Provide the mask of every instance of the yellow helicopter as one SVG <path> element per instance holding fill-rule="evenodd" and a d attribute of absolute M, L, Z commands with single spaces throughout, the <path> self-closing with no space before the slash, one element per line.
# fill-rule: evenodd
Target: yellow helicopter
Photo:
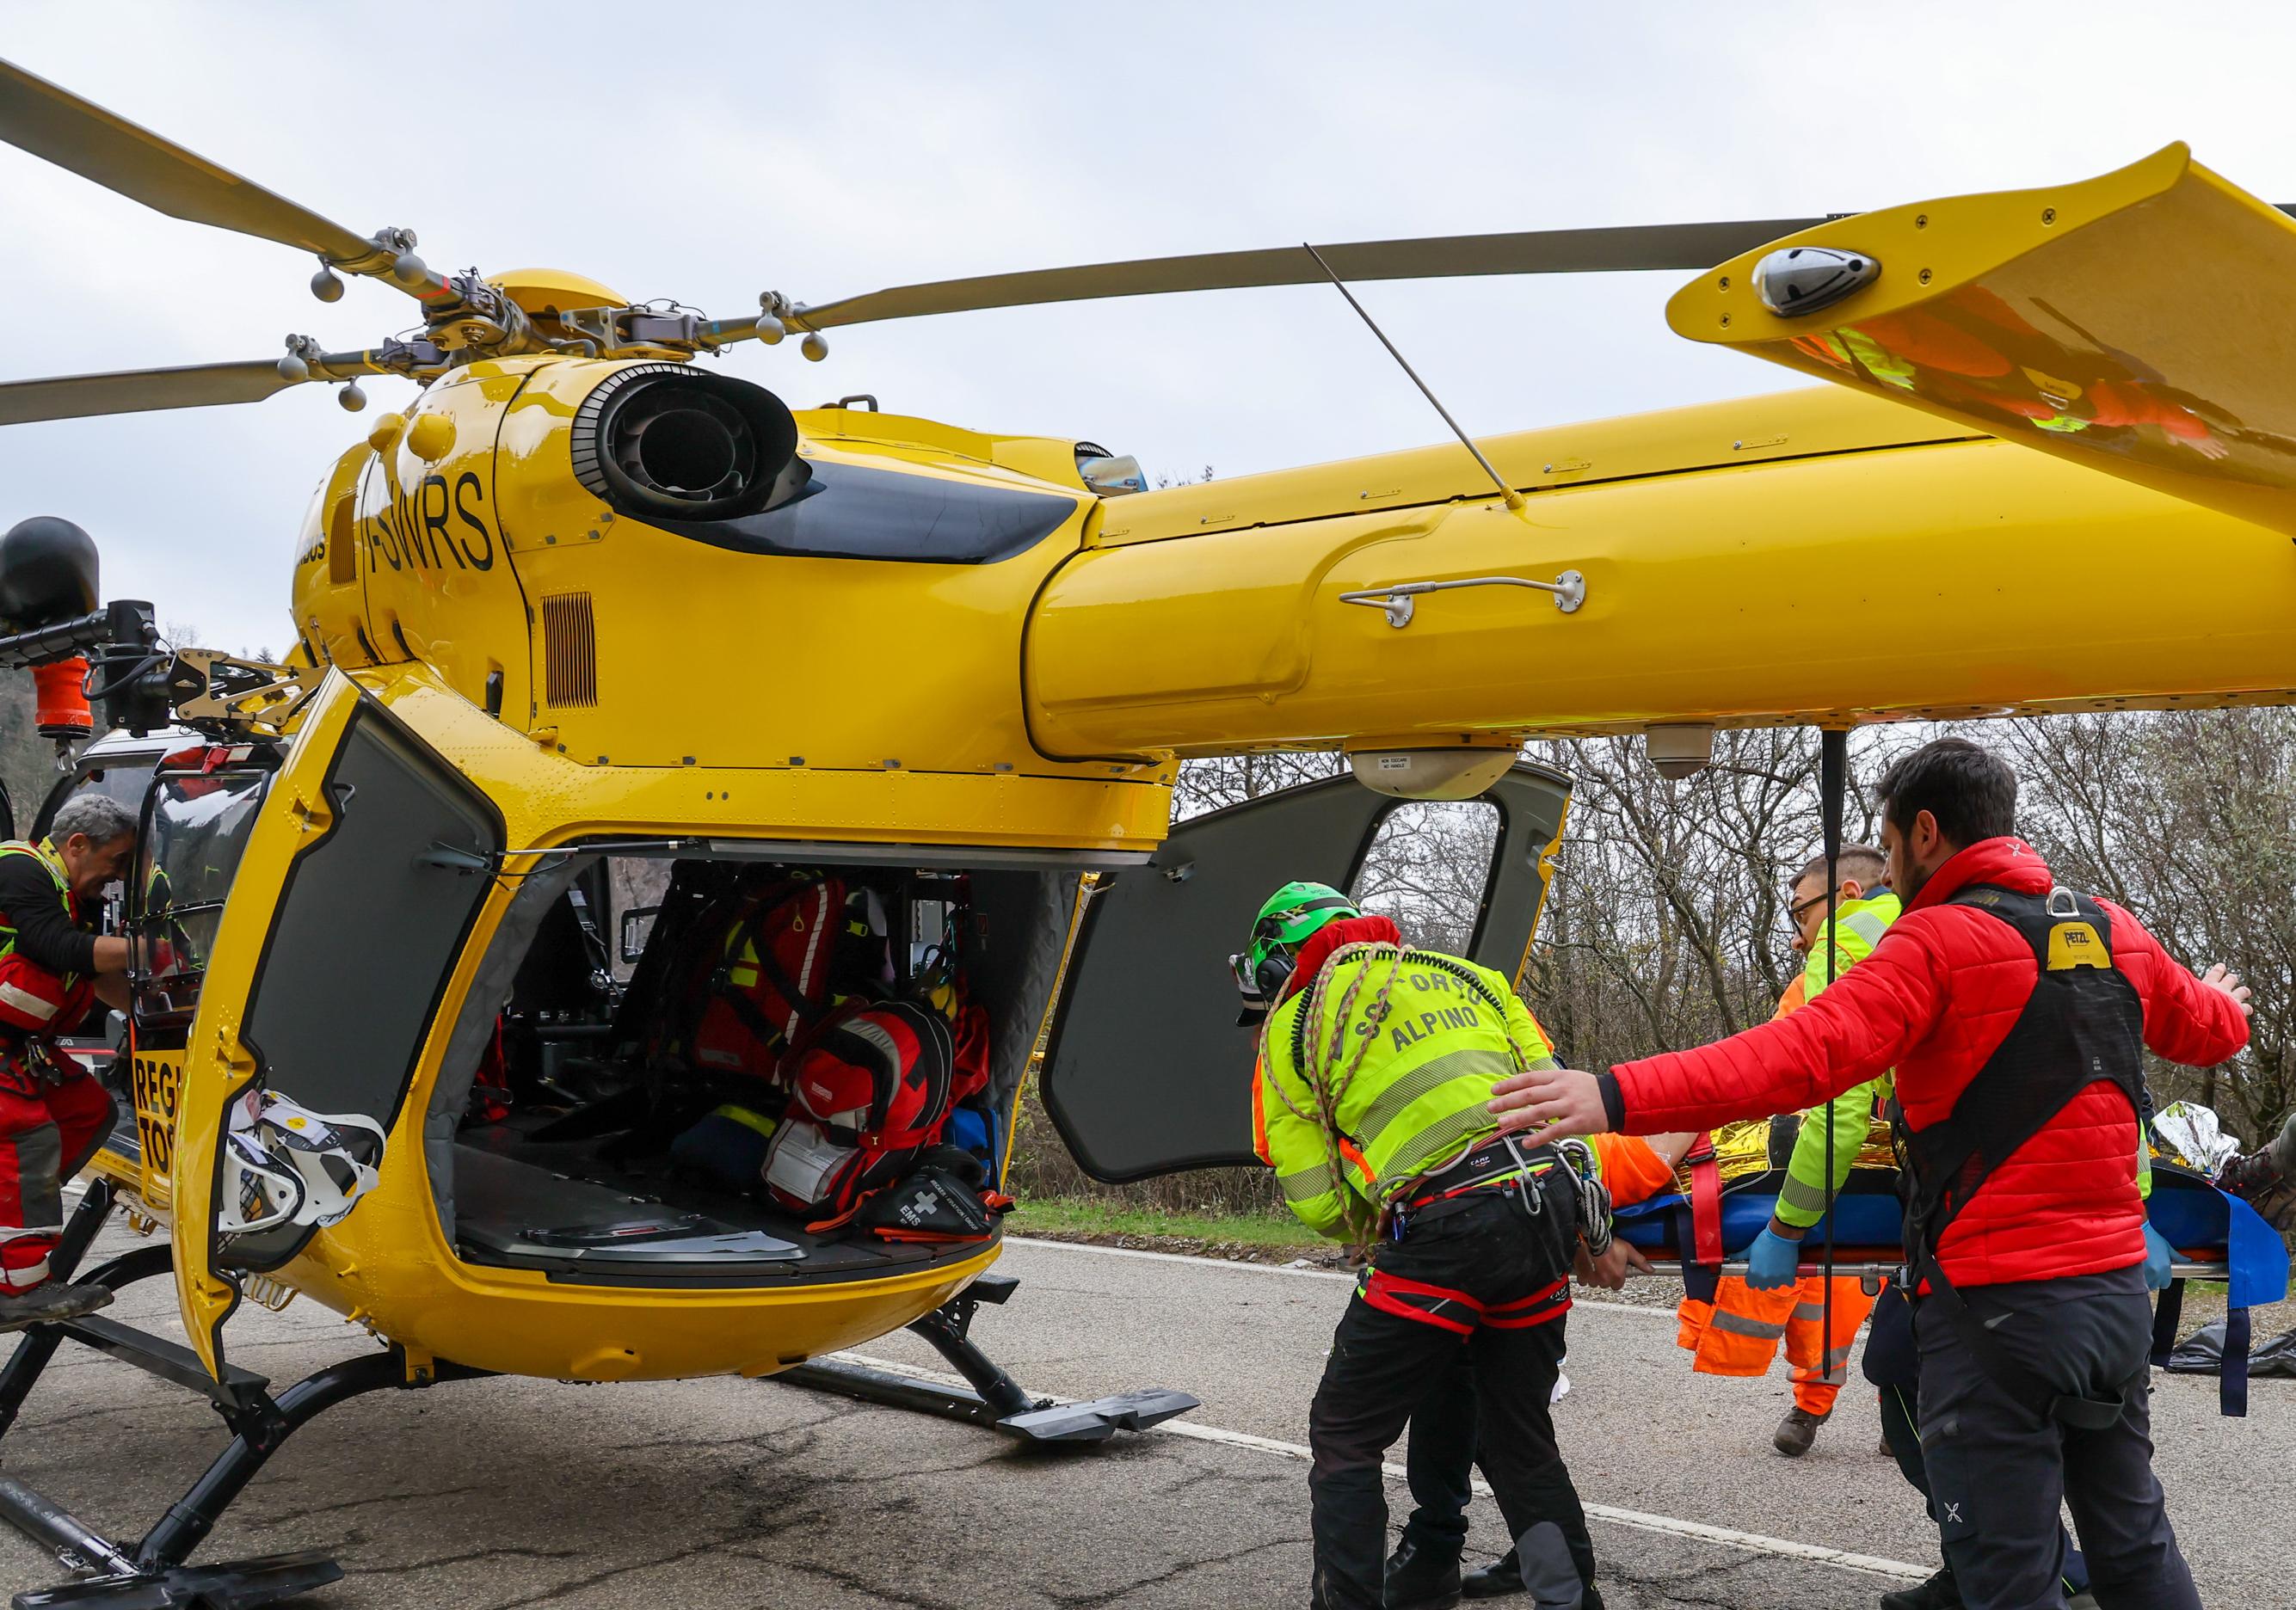
<path fill-rule="evenodd" d="M 1215 254 L 913 285 L 815 306 L 767 291 L 756 315 L 715 320 L 550 270 L 439 275 L 402 228 L 360 236 L 19 69 L 0 64 L 0 138 L 162 211 L 314 252 L 323 301 L 362 276 L 415 298 L 421 332 L 343 354 L 295 336 L 278 359 L 0 384 L 0 423 L 260 400 L 294 386 L 400 375 L 423 387 L 325 472 L 291 551 L 294 652 L 275 666 L 160 645 L 150 607 L 69 587 L 0 642 L 0 663 L 92 659 L 114 726 L 193 732 L 153 772 L 126 917 L 136 958 L 127 1068 L 135 1120 L 106 1146 L 54 1264 L 69 1275 L 113 1212 L 168 1234 L 80 1277 L 110 1285 L 172 1276 L 190 1347 L 96 1316 L 35 1328 L 0 1370 L 0 1430 L 65 1341 L 97 1347 L 213 1398 L 234 1435 L 216 1464 L 139 1543 L 117 1542 L 5 1477 L 0 1515 L 96 1580 L 18 1603 L 268 1603 L 338 1574 L 307 1556 L 194 1567 L 188 1557 L 287 1434 L 352 1394 L 496 1372 L 594 1381 L 834 1370 L 827 1354 L 916 1324 L 977 1386 L 934 1406 L 1040 1439 L 1087 1440 L 1185 1410 L 1182 1393 L 1039 1405 L 966 1339 L 972 1303 L 1001 1299 L 996 1235 L 926 1245 L 827 1230 L 740 1191 L 698 1189 L 630 1140 L 654 1094 L 636 1024 L 709 883 L 759 868 L 829 869 L 887 907 L 883 954 L 902 985 L 954 952 L 988 1020 L 991 1170 L 1001 1170 L 1021 1079 L 1040 1043 L 1045 1100 L 1078 1159 L 1103 1179 L 1250 1159 L 1249 1113 L 1221 954 L 1275 872 L 1344 883 L 1402 799 L 1489 799 L 1500 819 L 1473 953 L 1519 973 L 1568 805 L 1569 780 L 1516 759 L 1529 736 L 1643 732 L 1662 765 L 1694 769 L 1718 726 L 2286 700 L 2296 696 L 2296 456 L 2282 372 L 2296 225 L 2172 149 L 2093 182 L 1834 218 L 1488 235 Z M 1834 386 L 1152 492 L 1132 462 L 1089 443 L 987 434 L 843 402 L 805 411 L 696 361 L 751 339 L 822 356 L 840 325 L 1089 298 L 1444 274 L 1695 270 L 1669 310 L 1675 328 L 1835 382 Z M 372 1185 L 336 1222 L 230 1230 L 223 1160 L 245 1100 L 273 1091 L 316 1113 L 364 1115 L 383 1139 Z M 386 1346 L 277 1393 L 228 1357 L 228 1321 L 243 1299 L 302 1294 L 362 1325 Z M 1171 786 L 1183 756 L 1308 748 L 1346 752 L 1354 773 L 1173 827 Z M 475 1086 L 509 1028 L 529 1077 L 564 1098 L 542 1125 L 482 1116 Z M 531 1006 L 535 957 L 555 962 L 578 1005 Z M 1804 601 L 1820 592 L 1859 623 L 1841 633 Z"/>

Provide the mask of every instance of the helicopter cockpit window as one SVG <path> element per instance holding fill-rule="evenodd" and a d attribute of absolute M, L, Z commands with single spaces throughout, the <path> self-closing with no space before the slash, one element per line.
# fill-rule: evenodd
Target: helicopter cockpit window
<path fill-rule="evenodd" d="M 139 1017 L 146 1020 L 185 1015 L 193 1010 L 233 878 L 256 820 L 257 809 L 271 773 L 249 770 L 162 778 L 154 791 L 131 894 L 130 922 Z"/>
<path fill-rule="evenodd" d="M 785 498 L 756 513 L 729 519 L 694 520 L 651 514 L 644 517 L 660 528 L 716 546 L 753 553 L 982 565 L 1014 557 L 1051 535 L 1077 514 L 1077 498 L 953 478 L 841 463 L 813 466 L 802 495 Z"/>

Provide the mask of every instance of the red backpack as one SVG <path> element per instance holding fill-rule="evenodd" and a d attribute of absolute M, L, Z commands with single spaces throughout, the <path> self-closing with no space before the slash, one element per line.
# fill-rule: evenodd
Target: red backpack
<path fill-rule="evenodd" d="M 687 1058 L 699 1069 L 771 1079 L 783 1050 L 828 1017 L 832 967 L 844 923 L 845 886 L 834 876 L 775 879 L 743 889 L 707 918 L 693 953 L 708 970 L 700 982 L 701 1002 L 687 1044 Z"/>
<path fill-rule="evenodd" d="M 790 1211 L 828 1215 L 824 1228 L 849 1219 L 870 1193 L 903 1177 L 917 1154 L 938 1140 L 952 1102 L 954 1043 L 949 1022 L 931 1009 L 903 1001 L 875 1003 L 856 1000 L 840 1007 L 783 1059 L 782 1075 L 790 1098 L 787 1112 L 773 1136 L 764 1169 L 764 1182 L 773 1201 Z"/>

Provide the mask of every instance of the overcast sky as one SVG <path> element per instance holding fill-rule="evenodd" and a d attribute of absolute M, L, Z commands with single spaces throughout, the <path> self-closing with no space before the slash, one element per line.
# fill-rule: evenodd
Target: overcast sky
<path fill-rule="evenodd" d="M 2270 200 L 2296 200 L 2296 147 L 2286 113 L 2296 12 L 2279 5 L 1936 4 L 1915 7 L 1381 4 L 458 4 L 446 7 L 11 1 L 0 8 L 0 53 L 357 230 L 410 225 L 434 268 L 556 266 L 734 317 L 768 287 L 815 303 L 889 284 L 1074 262 L 1291 243 L 1572 225 L 1808 215 L 2087 177 L 2182 138 L 2210 165 Z M 827 364 L 750 346 L 723 362 L 800 405 L 871 391 L 889 408 L 982 429 L 1095 438 L 1162 473 L 1232 475 L 1435 440 L 1441 426 L 1332 292 L 1302 289 L 1142 299 L 891 323 L 837 333 Z M 283 646 L 290 544 L 324 465 L 412 385 L 380 380 L 356 420 L 317 386 L 254 405 L 0 429 L 0 527 L 45 512 L 82 522 L 103 547 L 108 596 L 142 596 L 223 647 Z M 353 348 L 407 327 L 413 304 L 369 282 L 324 306 L 304 289 L 314 263 L 292 250 L 164 217 L 6 147 L 0 151 L 0 379 L 272 356 L 290 330 Z M 1776 388 L 1784 376 L 1669 335 L 1661 311 L 1680 274 L 1374 284 L 1364 298 L 1470 430 L 1499 431 Z"/>

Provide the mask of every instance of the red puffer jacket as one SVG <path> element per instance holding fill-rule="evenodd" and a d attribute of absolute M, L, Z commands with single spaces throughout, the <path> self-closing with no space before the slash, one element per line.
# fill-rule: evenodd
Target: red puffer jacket
<path fill-rule="evenodd" d="M 1898 1096 L 1915 1131 L 1941 1120 L 2013 1026 L 2038 977 L 2032 949 L 2013 928 L 1980 910 L 1943 903 L 1973 883 L 2045 894 L 2054 880 L 2039 855 L 2022 840 L 2001 837 L 1965 847 L 1936 871 L 1867 958 L 1800 1011 L 1711 1045 L 1621 1065 L 1613 1069 L 1628 1133 L 1699 1130 L 1733 1119 L 1806 1109 L 1894 1067 Z M 2135 1114 L 2118 1087 L 2102 1082 L 2087 1088 L 1994 1173 L 1945 1232 L 1939 1253 L 1945 1273 L 1959 1287 L 2051 1279 L 2121 1269 L 2144 1258 Z M 2165 1058 L 2197 1067 L 2220 1063 L 2247 1043 L 2247 1020 L 2228 996 L 2202 985 L 2124 910 L 2100 901 L 2110 919 L 2112 960 L 2143 1000 L 2144 1043 Z"/>

